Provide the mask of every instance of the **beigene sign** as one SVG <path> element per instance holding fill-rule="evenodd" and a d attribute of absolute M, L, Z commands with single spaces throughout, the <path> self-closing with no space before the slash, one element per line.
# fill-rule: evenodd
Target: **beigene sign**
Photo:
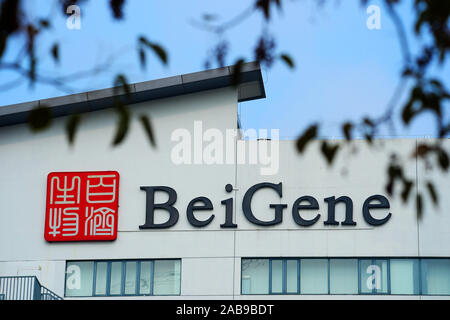
<path fill-rule="evenodd" d="M 47 201 L 45 231 L 45 239 L 50 242 L 85 241 L 102 241 L 113 240 L 117 239 L 119 174 L 115 171 L 103 171 L 99 172 L 79 172 L 49 173 L 47 181 Z M 141 186 L 140 189 L 146 193 L 146 202 L 145 223 L 138 229 L 159 229 L 170 228 L 178 222 L 180 213 L 175 205 L 178 197 L 177 192 L 169 186 Z M 280 203 L 267 204 L 269 208 L 273 210 L 273 218 L 269 220 L 260 220 L 252 209 L 252 201 L 255 193 L 262 189 L 270 189 L 282 199 L 282 182 L 276 184 L 265 182 L 251 186 L 245 193 L 242 202 L 242 212 L 246 219 L 254 225 L 268 227 L 282 223 L 284 212 L 288 205 Z M 349 196 L 331 197 L 324 198 L 327 210 L 327 219 L 322 223 L 327 226 L 356 226 L 353 216 L 353 201 Z M 299 227 L 308 227 L 316 224 L 321 216 L 319 202 L 313 197 L 309 195 L 303 195 L 296 199 L 291 208 L 292 219 Z M 362 206 L 362 215 L 366 223 L 373 226 L 380 226 L 386 223 L 391 217 L 389 200 L 384 195 L 372 195 L 365 200 Z M 190 201 L 186 209 L 186 214 L 189 224 L 197 228 L 202 228 L 208 226 L 216 216 L 212 213 L 214 206 L 210 199 L 206 197 L 197 197 Z M 231 197 L 220 202 L 225 212 L 220 228 L 235 228 L 239 226 L 233 222 L 234 197 Z M 336 220 L 336 208 L 337 204 L 345 207 L 345 218 L 342 222 Z M 155 223 L 155 214 L 157 210 L 164 211 L 168 218 L 165 222 Z M 157 193 L 167 193 L 168 198 L 166 202 L 155 202 L 155 194 Z M 383 209 L 382 218 L 372 215 L 373 211 Z M 225 189 L 226 193 L 230 193 L 234 190 L 231 184 L 226 184 Z M 313 218 L 310 213 L 307 218 L 303 215 L 305 211 L 314 212 Z M 201 218 L 197 215 L 199 211 L 203 212 Z"/>
<path fill-rule="evenodd" d="M 144 225 L 139 226 L 140 229 L 156 229 L 169 228 L 175 225 L 179 218 L 179 211 L 175 206 L 177 198 L 177 192 L 172 188 L 165 186 L 141 186 L 141 190 L 146 191 L 146 219 Z M 283 212 L 289 205 L 280 203 L 268 204 L 269 208 L 273 209 L 274 214 L 272 219 L 268 221 L 263 221 L 257 218 L 251 207 L 254 194 L 260 190 L 265 188 L 272 189 L 281 199 L 283 194 L 282 191 L 282 183 L 275 184 L 266 182 L 254 185 L 247 190 L 243 198 L 242 205 L 242 211 L 246 219 L 254 225 L 269 227 L 282 223 L 283 219 Z M 327 226 L 356 226 L 357 223 L 353 220 L 353 202 L 351 198 L 347 196 L 341 196 L 337 198 L 334 196 L 323 199 L 327 204 L 327 219 L 323 224 Z M 293 204 L 292 209 L 292 217 L 296 224 L 302 227 L 309 227 L 316 223 L 320 217 L 318 201 L 314 197 L 307 195 L 299 197 Z M 366 223 L 373 226 L 380 226 L 386 223 L 391 217 L 391 213 L 387 212 L 383 218 L 377 218 L 372 215 L 372 211 L 380 209 L 389 210 L 390 206 L 389 200 L 384 195 L 372 195 L 365 200 L 362 209 L 362 214 Z M 206 197 L 197 197 L 190 201 L 186 210 L 187 221 L 194 227 L 201 228 L 210 224 L 216 216 L 212 213 L 205 219 L 203 214 L 203 219 L 200 221 L 195 212 L 202 211 L 213 211 L 214 207 L 210 199 Z M 233 221 L 233 198 L 222 200 L 220 205 L 225 206 L 225 214 L 224 223 L 219 226 L 222 228 L 235 228 L 239 227 Z M 155 223 L 155 214 L 156 210 L 165 210 L 169 215 L 169 219 L 163 223 Z M 340 222 L 336 220 L 335 210 L 338 204 L 345 204 L 345 220 Z M 155 203 L 155 192 L 162 192 L 167 193 L 168 197 L 167 201 L 163 203 Z M 316 211 L 314 218 L 308 219 L 302 216 L 302 211 Z M 233 190 L 232 184 L 225 185 L 225 191 L 230 194 Z"/>

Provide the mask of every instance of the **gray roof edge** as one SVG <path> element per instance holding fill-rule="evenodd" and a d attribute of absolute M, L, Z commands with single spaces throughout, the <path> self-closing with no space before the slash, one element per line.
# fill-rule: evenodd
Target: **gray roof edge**
<path fill-rule="evenodd" d="M 113 88 L 109 88 L 52 98 L 39 100 L 4 106 L 0 106 L 0 127 L 12 125 L 27 122 L 31 110 L 38 106 L 46 106 L 50 108 L 54 117 L 66 116 L 71 114 L 95 111 L 113 107 L 115 98 L 123 99 L 126 104 L 132 104 L 182 95 L 231 86 L 232 82 L 232 66 L 214 69 L 142 82 L 130 84 L 131 92 L 129 96 L 125 102 L 125 94 L 119 90 L 119 92 Z M 265 90 L 259 63 L 255 62 L 250 62 L 243 65 L 241 71 L 241 83 L 252 82 L 258 81 L 260 89 L 260 94 L 250 98 L 239 100 L 241 102 L 258 99 L 265 98 Z"/>

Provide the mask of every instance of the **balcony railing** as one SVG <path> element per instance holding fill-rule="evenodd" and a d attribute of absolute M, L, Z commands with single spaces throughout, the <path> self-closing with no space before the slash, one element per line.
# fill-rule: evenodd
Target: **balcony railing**
<path fill-rule="evenodd" d="M 53 292 L 47 288 L 41 285 L 36 276 L 7 276 L 5 277 L 0 277 L 0 300 L 64 300 Z"/>

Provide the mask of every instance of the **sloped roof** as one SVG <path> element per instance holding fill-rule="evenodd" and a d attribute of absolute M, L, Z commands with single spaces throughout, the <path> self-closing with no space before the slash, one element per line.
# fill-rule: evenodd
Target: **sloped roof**
<path fill-rule="evenodd" d="M 29 112 L 36 107 L 41 106 L 49 107 L 54 118 L 79 113 L 95 111 L 113 107 L 117 98 L 125 98 L 124 90 L 114 90 L 114 87 L 105 89 L 46 99 L 4 106 L 0 107 L 0 127 L 28 122 Z M 232 66 L 214 69 L 137 83 L 129 84 L 131 92 L 125 101 L 128 105 L 136 103 L 182 95 L 231 86 L 232 80 Z M 259 63 L 251 62 L 243 65 L 241 71 L 240 84 L 238 88 L 238 102 L 265 98 L 265 90 Z"/>

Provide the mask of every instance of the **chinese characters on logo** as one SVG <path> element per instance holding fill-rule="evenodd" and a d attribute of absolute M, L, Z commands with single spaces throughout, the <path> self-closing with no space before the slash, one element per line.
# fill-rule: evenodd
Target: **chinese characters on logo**
<path fill-rule="evenodd" d="M 118 202 L 119 173 L 114 171 L 106 171 L 104 172 L 81 172 L 49 173 L 47 181 L 47 200 L 45 230 L 45 239 L 50 242 L 57 241 L 92 241 L 115 240 L 117 236 Z"/>

